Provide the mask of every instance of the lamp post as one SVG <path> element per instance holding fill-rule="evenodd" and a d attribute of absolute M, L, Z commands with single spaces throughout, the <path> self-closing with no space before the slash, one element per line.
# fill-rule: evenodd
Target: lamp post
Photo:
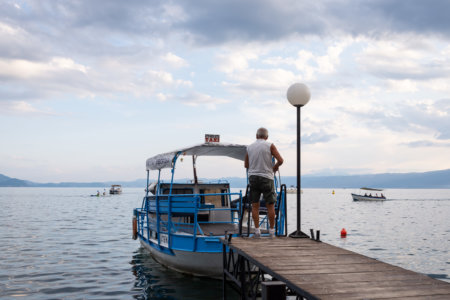
<path fill-rule="evenodd" d="M 301 169 L 300 148 L 300 141 L 301 137 L 300 132 L 300 111 L 301 107 L 307 104 L 310 99 L 311 95 L 309 88 L 305 84 L 301 83 L 296 83 L 291 85 L 287 91 L 287 98 L 290 103 L 297 108 L 297 227 L 296 231 L 292 232 L 289 236 L 293 238 L 308 238 L 310 237 L 301 231 L 301 185 L 300 174 Z"/>

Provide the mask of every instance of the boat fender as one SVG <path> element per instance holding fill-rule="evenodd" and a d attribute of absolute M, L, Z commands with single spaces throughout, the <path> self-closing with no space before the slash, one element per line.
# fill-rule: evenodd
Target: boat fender
<path fill-rule="evenodd" d="M 341 238 L 345 238 L 347 234 L 347 232 L 345 228 L 342 228 L 341 233 L 340 231 L 341 237 Z"/>
<path fill-rule="evenodd" d="M 137 220 L 136 216 L 133 216 L 132 223 L 132 229 L 133 235 L 132 233 L 132 237 L 135 241 L 137 238 Z"/>

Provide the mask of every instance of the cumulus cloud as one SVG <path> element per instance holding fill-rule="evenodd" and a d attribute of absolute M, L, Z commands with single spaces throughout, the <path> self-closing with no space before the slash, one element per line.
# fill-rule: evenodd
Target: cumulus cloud
<path fill-rule="evenodd" d="M 371 41 L 361 54 L 359 54 L 356 60 L 365 71 L 381 78 L 396 80 L 426 80 L 443 77 L 450 77 L 450 59 L 441 53 L 446 50 L 441 49 L 435 40 L 423 40 L 420 42 L 415 41 L 416 37 L 412 36 L 399 36 L 394 39 L 390 39 L 377 41 Z"/>
<path fill-rule="evenodd" d="M 387 32 L 398 33 L 418 32 L 425 35 L 431 33 L 450 37 L 450 22 L 445 12 L 449 10 L 450 3 L 444 0 L 436 0 L 430 3 L 419 0 L 400 2 L 393 0 L 364 1 L 332 0 L 317 2 L 308 2 L 291 0 L 280 2 L 275 0 L 223 1 L 168 1 L 156 0 L 149 3 L 145 1 L 133 1 L 124 5 L 121 0 L 111 1 L 55 1 L 44 3 L 37 1 L 27 2 L 26 9 L 18 8 L 14 2 L 3 2 L 0 8 L 3 17 L 8 16 L 15 24 L 21 24 L 27 28 L 34 28 L 33 33 L 40 33 L 36 26 L 42 24 L 42 20 L 46 20 L 40 35 L 49 37 L 54 36 L 60 37 L 70 45 L 75 46 L 64 33 L 86 38 L 89 33 L 101 42 L 105 32 L 114 32 L 138 37 L 144 34 L 152 38 L 159 38 L 180 34 L 188 41 L 204 44 L 221 44 L 233 41 L 264 41 L 279 40 L 292 35 L 304 36 L 311 35 L 323 36 L 329 34 L 333 35 L 344 32 L 359 35 L 381 36 Z M 89 49 L 80 44 L 79 49 Z"/>
<path fill-rule="evenodd" d="M 443 99 L 435 101 L 400 103 L 396 104 L 391 110 L 383 110 L 377 107 L 368 110 L 364 110 L 353 108 L 340 108 L 341 111 L 352 116 L 358 123 L 363 124 L 371 128 L 386 128 L 390 130 L 401 132 L 410 132 L 428 134 L 439 140 L 450 140 L 450 120 L 448 113 L 450 106 L 450 99 Z"/>
<path fill-rule="evenodd" d="M 80 72 L 86 74 L 88 69 L 84 66 L 76 63 L 70 58 L 56 57 L 45 63 L 14 59 L 15 60 L 0 60 L 0 77 L 12 79 L 28 79 L 40 77 L 41 78 L 47 78 L 52 73 L 59 77 L 63 72 L 70 71 Z"/>
<path fill-rule="evenodd" d="M 249 61 L 258 59 L 259 55 L 258 50 L 252 49 L 248 49 L 248 47 L 245 47 L 238 49 L 217 55 L 215 62 L 216 62 L 215 67 L 218 71 L 230 74 L 234 72 L 244 70 L 249 67 Z"/>
<path fill-rule="evenodd" d="M 51 116 L 55 116 L 56 114 L 50 111 L 47 111 L 39 109 L 34 106 L 30 103 L 23 101 L 0 101 L 0 114 L 9 115 L 30 116 L 28 115 Z"/>
<path fill-rule="evenodd" d="M 439 142 L 428 140 L 415 140 L 417 141 L 413 141 L 406 143 L 402 143 L 399 145 L 404 145 L 408 147 L 414 148 L 433 147 L 450 147 L 450 142 Z"/>
<path fill-rule="evenodd" d="M 319 130 L 321 131 L 311 133 L 306 135 L 302 136 L 302 143 L 307 144 L 325 143 L 330 141 L 333 139 L 339 137 L 335 134 L 331 134 L 327 133 L 322 130 Z"/>
<path fill-rule="evenodd" d="M 189 65 L 187 61 L 180 57 L 170 52 L 163 56 L 163 60 L 175 67 L 181 68 L 179 67 L 185 67 Z"/>
<path fill-rule="evenodd" d="M 194 38 L 196 42 L 206 44 L 220 44 L 230 41 L 266 41 L 282 39 L 292 35 L 304 36 L 311 35 L 323 36 L 330 34 L 350 33 L 355 36 L 364 35 L 374 37 L 380 37 L 388 33 L 405 33 L 416 32 L 426 35 L 430 33 L 450 37 L 450 21 L 444 12 L 449 11 L 450 5 L 446 0 L 438 0 L 430 3 L 419 0 L 400 2 L 393 0 L 369 1 L 324 1 L 320 2 L 288 1 L 279 2 L 274 0 L 256 1 L 203 1 L 179 3 L 187 17 L 183 21 L 175 23 L 173 27 L 187 29 Z"/>
<path fill-rule="evenodd" d="M 333 42 L 324 49 L 325 54 L 322 55 L 317 53 L 303 49 L 297 52 L 297 56 L 275 57 L 269 57 L 263 60 L 264 63 L 275 66 L 287 68 L 295 66 L 297 72 L 301 73 L 304 80 L 311 81 L 317 80 L 318 76 L 329 75 L 336 72 L 341 63 L 341 56 L 346 47 L 350 45 L 353 42 L 351 38 L 343 38 L 338 42 Z M 280 52 L 278 48 L 276 52 Z"/>
<path fill-rule="evenodd" d="M 255 93 L 257 94 L 271 92 L 278 95 L 280 91 L 285 89 L 289 84 L 295 81 L 296 77 L 293 72 L 280 68 L 274 69 L 249 69 L 241 71 L 229 76 L 230 81 L 224 81 L 221 85 L 230 89 L 241 93 L 244 92 L 248 95 Z"/>

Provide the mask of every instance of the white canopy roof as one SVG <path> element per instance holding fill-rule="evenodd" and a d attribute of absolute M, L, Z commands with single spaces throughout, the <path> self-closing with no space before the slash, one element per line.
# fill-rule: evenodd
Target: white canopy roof
<path fill-rule="evenodd" d="M 146 162 L 146 170 L 159 170 L 165 168 L 171 168 L 173 159 L 177 153 L 184 155 L 209 156 L 225 156 L 244 161 L 247 147 L 246 145 L 231 144 L 217 143 L 206 143 L 181 149 L 166 153 L 160 154 L 150 158 Z"/>

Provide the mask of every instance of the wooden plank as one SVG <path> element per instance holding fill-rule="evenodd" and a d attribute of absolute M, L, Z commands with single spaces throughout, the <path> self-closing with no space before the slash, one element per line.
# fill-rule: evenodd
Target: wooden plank
<path fill-rule="evenodd" d="M 426 279 L 436 281 L 436 280 L 424 275 L 405 272 L 404 271 L 392 270 L 392 271 L 361 273 L 328 274 L 305 274 L 301 275 L 291 274 L 283 276 L 288 280 L 299 285 L 309 284 L 314 283 L 323 283 L 332 282 L 336 283 L 345 282 L 366 282 L 389 281 L 398 281 L 411 280 L 422 281 Z"/>
<path fill-rule="evenodd" d="M 448 294 L 441 294 L 437 295 L 437 294 L 435 295 L 427 295 L 425 299 L 428 300 L 449 300 L 450 298 Z M 401 300 L 399 299 L 416 300 L 424 300 L 424 296 L 413 296 L 403 297 L 399 296 L 401 297 L 392 297 L 389 299 Z"/>
<path fill-rule="evenodd" d="M 272 266 L 267 266 L 275 272 L 286 275 L 291 274 L 303 275 L 308 274 L 333 274 L 356 273 L 384 272 L 394 270 L 398 267 L 388 265 L 372 264 L 351 264 L 347 265 L 342 265 L 312 266 L 301 267 L 299 266 L 291 268 L 286 267 L 284 268 L 280 268 Z"/>
<path fill-rule="evenodd" d="M 281 245 L 287 247 L 287 246 L 300 247 L 308 246 L 309 247 L 334 247 L 332 245 L 314 241 L 310 239 L 303 239 L 281 238 L 262 238 L 258 239 L 252 238 L 247 238 L 236 238 L 232 239 L 231 243 L 236 247 L 247 247 L 251 245 L 264 245 L 269 247 L 272 246 L 276 247 Z"/>
<path fill-rule="evenodd" d="M 297 256 L 292 258 L 293 257 L 281 257 L 276 259 L 276 263 L 280 265 L 326 265 L 330 264 L 334 265 L 341 264 L 366 263 L 376 263 L 380 262 L 374 259 L 363 256 L 352 254 L 334 254 L 330 255 L 320 255 L 312 257 Z"/>
<path fill-rule="evenodd" d="M 286 257 L 290 257 L 292 258 L 298 256 L 309 256 L 312 260 L 312 257 L 323 255 L 337 255 L 342 254 L 342 252 L 333 250 L 305 250 L 303 251 L 285 251 L 276 253 L 262 252 L 258 253 L 254 253 L 247 251 L 243 251 L 243 253 L 247 253 L 246 254 L 255 258 L 265 258 L 263 257 L 272 258 L 279 258 L 282 256 Z"/>
<path fill-rule="evenodd" d="M 406 281 L 378 282 L 375 284 L 369 282 L 330 284 L 302 285 L 302 288 L 312 294 L 317 295 L 332 295 L 341 294 L 362 293 L 366 293 L 366 295 L 370 295 L 381 292 L 386 292 L 390 295 L 395 296 L 398 290 L 402 293 L 405 291 L 411 291 L 411 293 L 422 293 L 418 291 L 426 291 L 425 295 L 431 294 L 440 289 L 445 288 L 445 286 L 440 284 L 426 283 L 418 284 L 413 280 Z"/>
<path fill-rule="evenodd" d="M 412 287 L 420 285 L 427 285 L 435 287 L 445 287 L 446 283 L 433 280 L 427 280 L 417 281 L 416 278 L 413 278 L 408 280 L 392 281 L 380 281 L 374 282 L 370 281 L 362 282 L 327 282 L 308 284 L 302 284 L 302 288 L 309 291 L 317 290 L 317 293 L 328 293 L 347 292 L 352 289 L 363 289 L 365 290 L 376 287 L 381 288 L 389 287 L 406 286 Z"/>
<path fill-rule="evenodd" d="M 320 294 L 313 294 L 317 297 L 321 299 L 368 299 L 366 298 L 375 299 L 391 299 L 395 297 L 413 297 L 421 296 L 425 298 L 432 295 L 442 295 L 442 294 L 450 296 L 450 292 L 448 288 L 437 288 L 426 286 L 421 286 L 417 289 L 411 289 L 410 287 L 396 286 L 398 287 L 363 290 L 348 293 Z"/>

